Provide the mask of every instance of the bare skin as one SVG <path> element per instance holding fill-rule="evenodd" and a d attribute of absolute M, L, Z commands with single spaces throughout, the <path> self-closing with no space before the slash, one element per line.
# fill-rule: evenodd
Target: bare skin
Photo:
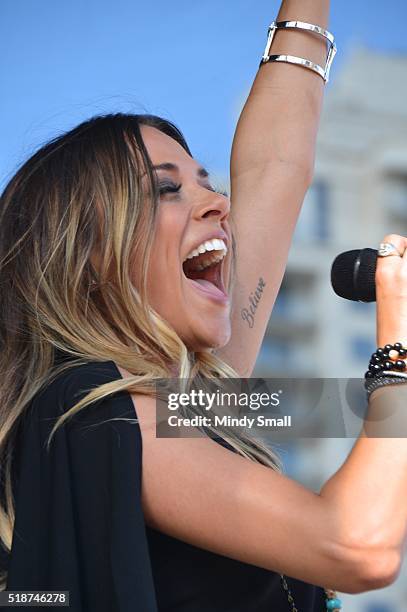
<path fill-rule="evenodd" d="M 310 177 L 322 90 L 319 77 L 296 67 L 267 65 L 260 69 L 261 77 L 248 101 L 232 156 L 232 207 L 227 198 L 211 191 L 208 181 L 197 175 L 198 165 L 177 143 L 153 128 L 142 127 L 142 134 L 154 165 L 172 162 L 179 170 L 157 170 L 159 179 L 183 184 L 178 195 L 166 194 L 161 200 L 148 285 L 150 304 L 172 325 L 191 350 L 214 348 L 244 376 L 251 372 L 283 273 L 292 232 Z M 361 435 L 344 464 L 316 494 L 284 476 L 232 453 L 209 439 L 196 438 L 172 439 L 156 438 L 155 400 L 135 393 L 132 397 L 141 428 L 143 447 L 142 501 L 145 519 L 150 526 L 202 548 L 312 583 L 352 593 L 383 587 L 396 580 L 401 564 L 407 525 L 407 499 L 401 492 L 407 490 L 407 442 L 403 439 L 373 439 Z M 182 262 L 190 248 L 214 230 L 230 235 L 229 220 L 236 204 L 237 236 L 240 246 L 237 290 L 233 296 L 234 312 L 230 311 L 230 300 L 217 300 L 201 292 L 182 275 Z M 378 344 L 407 339 L 406 294 L 407 256 L 402 258 L 390 257 L 379 261 L 377 274 Z M 324 25 L 329 3 L 322 0 L 284 1 L 278 19 L 295 18 Z M 313 57 L 323 52 L 314 41 L 301 36 L 294 39 L 280 37 L 279 44 L 300 45 L 295 49 L 286 47 L 285 52 Z M 255 312 L 255 323 L 251 328 L 239 313 L 262 277 L 265 284 Z M 269 117 L 284 107 L 287 113 L 278 125 L 266 125 Z M 407 239 L 393 235 L 391 240 L 403 250 Z M 251 133 L 257 146 L 246 154 Z M 277 242 L 275 252 L 270 247 L 270 231 Z M 131 374 L 119 366 L 123 378 Z M 293 128 L 297 138 L 289 138 Z M 261 138 L 261 129 L 268 137 Z"/>
<path fill-rule="evenodd" d="M 395 579 L 401 560 L 401 546 L 406 526 L 406 507 L 398 501 L 399 493 L 407 483 L 407 446 L 404 440 L 388 440 L 360 439 L 340 471 L 328 481 L 319 494 L 310 491 L 288 478 L 231 453 L 208 439 L 157 439 L 155 435 L 155 401 L 149 397 L 133 394 L 133 399 L 143 438 L 143 507 L 147 523 L 159 530 L 206 549 L 310 582 L 350 592 L 357 592 L 387 585 Z M 180 196 L 165 195 L 161 201 L 148 287 L 150 303 L 171 322 L 187 344 L 196 348 L 218 346 L 230 335 L 229 302 L 217 302 L 196 290 L 181 273 L 182 260 L 193 245 L 212 231 L 222 227 L 227 235 L 230 207 L 225 197 L 215 193 L 197 177 L 196 170 L 199 166 L 176 142 L 152 128 L 143 127 L 143 136 L 153 162 L 157 165 L 170 160 L 178 166 L 178 171 L 159 171 L 159 181 L 182 183 L 186 192 Z M 380 321 L 394 321 L 395 298 L 387 305 L 390 284 L 382 279 L 378 286 Z M 398 257 L 379 262 L 378 274 L 386 277 L 389 264 L 394 274 L 400 274 Z M 379 326 L 378 342 L 399 338 L 402 330 L 384 330 L 382 322 Z M 369 473 L 376 483 L 385 481 L 387 496 L 377 497 L 377 487 L 370 487 Z M 119 368 L 124 378 L 130 374 Z M 392 237 L 398 244 L 405 239 Z M 367 508 L 374 509 L 369 517 Z"/>

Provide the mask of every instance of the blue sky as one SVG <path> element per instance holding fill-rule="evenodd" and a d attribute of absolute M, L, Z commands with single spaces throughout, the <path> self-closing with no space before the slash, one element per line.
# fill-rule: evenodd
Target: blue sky
<path fill-rule="evenodd" d="M 253 80 L 265 43 L 267 26 L 277 13 L 280 2 L 259 0 L 255 3 L 241 0 L 195 2 L 186 0 L 140 2 L 136 0 L 71 0 L 67 2 L 52 0 L 2 0 L 0 7 L 0 72 L 1 76 L 0 117 L 0 183 L 1 187 L 17 166 L 41 144 L 60 131 L 68 129 L 91 115 L 114 111 L 149 112 L 163 115 L 176 123 L 184 133 L 195 156 L 216 174 L 227 175 L 231 144 L 239 110 Z M 335 76 L 354 44 L 360 44 L 385 53 L 407 53 L 407 38 L 402 30 L 407 17 L 407 3 L 403 0 L 394 0 L 385 4 L 376 0 L 333 0 L 330 28 L 335 34 L 339 50 L 332 70 L 330 87 L 335 87 Z"/>

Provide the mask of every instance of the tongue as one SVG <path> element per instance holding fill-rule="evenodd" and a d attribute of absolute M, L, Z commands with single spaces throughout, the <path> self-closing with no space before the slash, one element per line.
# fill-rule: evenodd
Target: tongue
<path fill-rule="evenodd" d="M 202 289 L 215 295 L 225 296 L 225 294 L 213 283 L 205 279 L 191 279 L 190 278 L 191 282 L 199 284 Z"/>

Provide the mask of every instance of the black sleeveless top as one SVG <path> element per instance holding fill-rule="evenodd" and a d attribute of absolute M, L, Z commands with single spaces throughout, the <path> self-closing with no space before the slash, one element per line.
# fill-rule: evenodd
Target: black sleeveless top
<path fill-rule="evenodd" d="M 11 555 L 0 550 L 0 566 L 8 567 L 7 590 L 70 591 L 70 612 L 290 612 L 291 608 L 276 573 L 203 550 L 149 528 L 144 521 L 141 503 L 141 475 L 142 443 L 139 425 L 119 419 L 136 417 L 130 393 L 123 391 L 86 407 L 56 431 L 48 453 L 44 446 L 55 420 L 70 408 L 92 388 L 122 377 L 113 360 L 77 366 L 59 376 L 36 395 L 20 421 L 13 465 L 13 486 L 16 502 L 16 516 Z M 323 589 L 287 577 L 299 612 L 321 612 L 326 609 Z M 5 606 L 3 610 L 23 609 Z M 34 609 L 49 609 L 43 606 Z"/>

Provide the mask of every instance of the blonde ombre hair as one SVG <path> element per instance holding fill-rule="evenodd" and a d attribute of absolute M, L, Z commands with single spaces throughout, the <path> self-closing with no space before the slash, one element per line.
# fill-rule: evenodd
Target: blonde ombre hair
<path fill-rule="evenodd" d="M 174 365 L 180 378 L 194 381 L 210 377 L 233 378 L 239 375 L 210 350 L 191 353 L 178 335 L 148 304 L 145 284 L 157 209 L 158 195 L 153 168 L 141 136 L 140 125 L 150 125 L 172 137 L 192 156 L 185 139 L 174 124 L 155 115 L 117 114 L 94 117 L 43 146 L 22 166 L 10 181 L 0 199 L 0 477 L 0 542 L 7 552 L 11 550 L 15 515 L 11 471 L 17 428 L 22 414 L 36 394 L 65 370 L 93 361 L 113 361 L 130 372 L 132 377 L 109 382 L 94 389 L 57 420 L 48 440 L 66 420 L 95 401 L 123 390 L 133 393 L 154 394 L 154 380 L 174 376 Z M 277 470 L 282 469 L 277 456 L 261 441 L 220 428 L 213 431 L 242 455 Z M 75 360 L 56 365 L 54 352 L 58 349 L 70 354 Z M 137 264 L 142 280 L 137 290 L 132 283 L 132 272 Z M 92 267 L 91 253 L 100 252 L 100 270 Z M 0 579 L 0 590 L 4 590 L 7 578 L 5 573 Z M 143 186 L 141 178 L 146 173 L 149 187 Z M 98 283 L 93 291 L 91 283 L 96 277 Z"/>

